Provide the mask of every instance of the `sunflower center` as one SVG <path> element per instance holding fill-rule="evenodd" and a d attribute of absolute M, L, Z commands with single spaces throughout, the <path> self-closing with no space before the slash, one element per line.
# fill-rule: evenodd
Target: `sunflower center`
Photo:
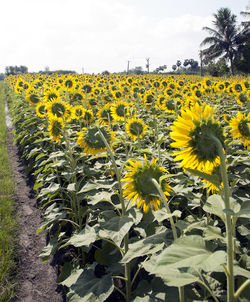
<path fill-rule="evenodd" d="M 248 140 L 250 137 L 250 122 L 246 121 L 248 120 L 243 120 L 239 123 L 238 128 L 238 129 L 240 133 L 242 136 L 247 138 Z"/>
<path fill-rule="evenodd" d="M 120 117 L 124 117 L 126 114 L 126 109 L 125 105 L 121 104 L 117 106 L 116 110 L 116 114 Z"/>
<path fill-rule="evenodd" d="M 167 100 L 165 104 L 168 110 L 175 110 L 175 104 L 173 100 L 171 99 L 172 100 Z"/>
<path fill-rule="evenodd" d="M 159 181 L 159 179 L 162 175 L 162 171 L 156 166 L 145 166 L 138 170 L 134 176 L 134 185 L 135 189 L 141 196 L 146 202 L 150 202 L 155 196 L 159 196 L 159 194 L 155 186 L 152 181 L 152 177 L 153 178 L 157 181 Z"/>
<path fill-rule="evenodd" d="M 44 115 L 46 113 L 45 106 L 46 105 L 41 105 L 38 110 L 40 114 Z"/>
<path fill-rule="evenodd" d="M 73 85 L 73 81 L 69 79 L 65 81 L 65 85 L 67 88 L 71 88 Z"/>
<path fill-rule="evenodd" d="M 62 117 L 64 114 L 66 109 L 64 105 L 60 103 L 54 103 L 52 106 L 52 110 L 51 108 L 52 113 L 58 117 Z"/>
<path fill-rule="evenodd" d="M 224 138 L 223 134 L 222 129 L 218 123 L 213 123 L 210 119 L 209 121 L 201 123 L 197 123 L 195 129 L 190 132 L 189 136 L 193 138 L 189 142 L 190 147 L 192 147 L 192 153 L 197 156 L 199 162 L 206 161 L 214 161 L 218 156 L 218 152 L 216 143 L 213 139 L 213 136 L 220 140 L 220 141 L 223 147 L 224 145 Z"/>
<path fill-rule="evenodd" d="M 52 100 L 54 98 L 55 99 L 59 97 L 54 93 L 50 93 L 48 96 L 48 100 Z"/>
<path fill-rule="evenodd" d="M 30 98 L 30 101 L 34 104 L 36 104 L 40 101 L 39 98 L 36 94 L 31 94 L 29 98 Z"/>
<path fill-rule="evenodd" d="M 136 136 L 140 136 L 143 132 L 143 125 L 141 123 L 137 122 L 134 122 L 130 124 L 129 130 L 132 135 Z"/>

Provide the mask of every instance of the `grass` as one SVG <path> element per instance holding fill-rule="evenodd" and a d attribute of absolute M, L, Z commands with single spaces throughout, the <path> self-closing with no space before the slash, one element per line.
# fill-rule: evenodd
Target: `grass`
<path fill-rule="evenodd" d="M 16 248 L 15 243 L 17 225 L 14 213 L 14 196 L 15 186 L 13 181 L 12 168 L 7 149 L 7 136 L 6 138 L 7 131 L 5 119 L 5 110 L 4 108 L 5 104 L 4 83 L 0 81 L 0 302 L 10 302 L 14 297 L 15 281 L 13 276 L 16 264 L 15 260 L 16 254 Z"/>

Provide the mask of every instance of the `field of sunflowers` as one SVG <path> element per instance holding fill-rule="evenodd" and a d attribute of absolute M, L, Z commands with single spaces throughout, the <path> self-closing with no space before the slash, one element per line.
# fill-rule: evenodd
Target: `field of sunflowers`
<path fill-rule="evenodd" d="M 38 204 L 43 210 L 43 223 L 36 232 L 47 231 L 48 241 L 41 254 L 44 261 L 56 254 L 59 259 L 60 272 L 58 280 L 65 290 L 69 302 L 91 301 L 124 301 L 128 302 L 165 301 L 169 302 L 206 301 L 248 302 L 250 286 L 250 259 L 249 255 L 250 223 L 249 157 L 250 143 L 250 83 L 248 77 L 216 78 L 181 75 L 177 76 L 167 75 L 57 75 L 27 74 L 5 78 L 5 91 L 14 126 L 14 137 L 27 164 L 27 172 L 32 175 Z"/>

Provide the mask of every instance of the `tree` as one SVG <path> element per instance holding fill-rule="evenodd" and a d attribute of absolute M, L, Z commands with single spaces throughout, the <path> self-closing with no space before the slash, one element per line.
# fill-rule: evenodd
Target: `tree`
<path fill-rule="evenodd" d="M 174 71 L 178 68 L 177 67 L 176 65 L 172 65 L 173 72 Z"/>
<path fill-rule="evenodd" d="M 202 41 L 201 46 L 210 45 L 207 49 L 202 50 L 203 54 L 205 60 L 210 61 L 214 59 L 222 57 L 230 62 L 230 69 L 232 74 L 234 74 L 234 66 L 233 61 L 237 54 L 239 48 L 246 43 L 249 34 L 247 28 L 239 29 L 236 23 L 236 15 L 232 14 L 231 10 L 227 8 L 220 8 L 214 16 L 214 20 L 213 22 L 214 28 L 207 27 L 203 27 L 203 30 L 206 30 L 211 36 L 207 37 Z"/>

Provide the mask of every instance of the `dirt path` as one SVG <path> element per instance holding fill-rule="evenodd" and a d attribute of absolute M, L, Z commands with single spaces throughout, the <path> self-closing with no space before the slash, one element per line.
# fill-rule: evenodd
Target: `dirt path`
<path fill-rule="evenodd" d="M 39 255 L 46 242 L 45 233 L 42 233 L 36 236 L 36 229 L 41 225 L 41 211 L 36 208 L 36 201 L 32 196 L 31 188 L 27 185 L 28 181 L 24 171 L 24 167 L 19 158 L 17 148 L 13 143 L 13 139 L 11 121 L 7 111 L 6 114 L 6 122 L 8 130 L 8 151 L 11 159 L 15 182 L 16 184 L 16 192 L 15 196 L 16 202 L 16 213 L 19 225 L 18 240 L 18 255 L 17 278 L 18 285 L 16 295 L 16 302 L 63 302 L 64 300 L 61 293 L 60 293 L 56 282 L 57 276 L 56 269 L 51 266 L 49 262 L 44 263 L 43 264 Z"/>

